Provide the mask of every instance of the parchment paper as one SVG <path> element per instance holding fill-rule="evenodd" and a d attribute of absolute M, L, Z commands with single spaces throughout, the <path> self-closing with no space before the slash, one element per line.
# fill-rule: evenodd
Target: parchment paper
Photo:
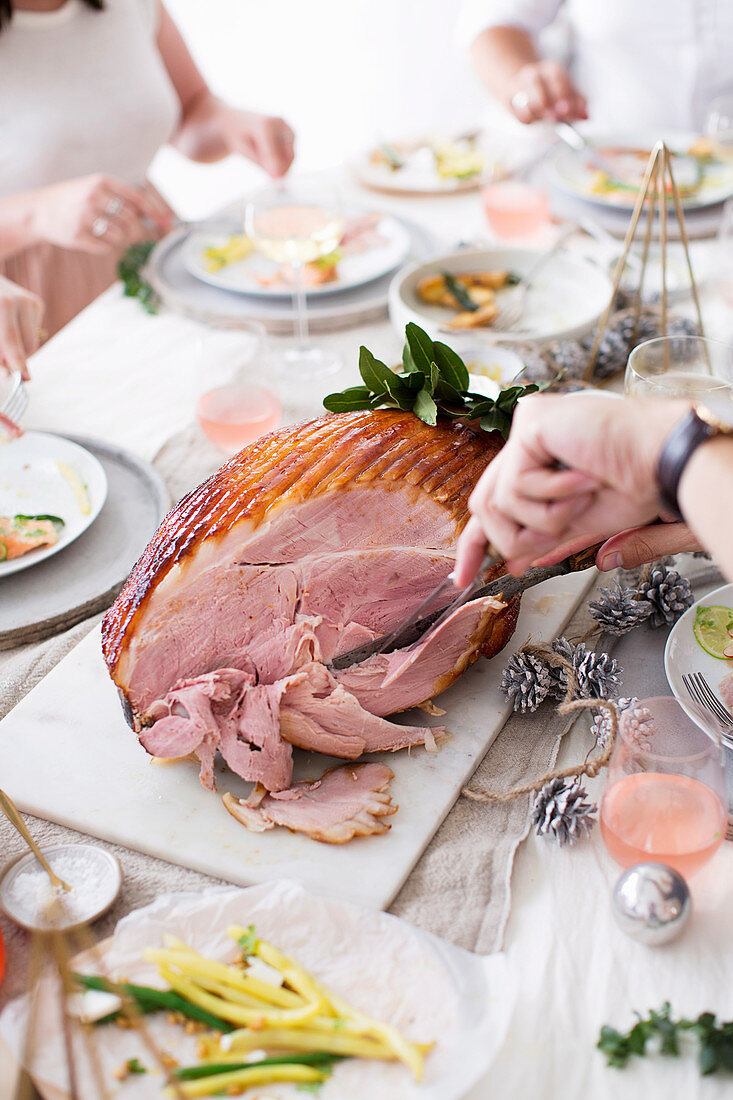
<path fill-rule="evenodd" d="M 418 1086 L 402 1064 L 351 1060 L 338 1064 L 319 1094 L 323 1100 L 457 1100 L 486 1071 L 504 1039 L 516 992 L 501 954 L 478 957 L 411 926 L 396 917 L 310 894 L 297 884 L 283 881 L 246 889 L 213 889 L 200 894 L 168 894 L 121 920 L 103 957 L 108 976 L 161 986 L 154 967 L 140 958 L 144 948 L 161 944 L 164 933 L 175 934 L 206 955 L 226 962 L 237 956 L 237 947 L 225 933 L 229 924 L 255 925 L 257 933 L 291 955 L 357 1008 L 397 1026 L 412 1040 L 437 1043 L 426 1062 L 425 1078 Z M 96 1033 L 106 1079 L 114 1086 L 113 1094 L 138 1100 L 156 1100 L 162 1095 L 163 1079 L 159 1072 L 132 1077 L 116 1086 L 112 1072 L 132 1056 L 152 1070 L 153 1066 L 136 1033 L 104 1024 Z M 66 1088 L 65 1063 L 52 977 L 47 977 L 36 1031 L 41 1040 L 32 1069 L 37 1079 Z M 195 1064 L 195 1040 L 157 1014 L 147 1019 L 157 1042 L 183 1064 Z M 10 1002 L 0 1018 L 0 1031 L 16 1056 L 20 1053 L 27 1019 L 26 997 Z M 79 1040 L 83 1100 L 97 1098 Z M 266 1086 L 267 1097 L 296 1097 L 295 1085 Z M 78 960 L 80 969 L 98 973 L 100 966 L 88 957 Z"/>

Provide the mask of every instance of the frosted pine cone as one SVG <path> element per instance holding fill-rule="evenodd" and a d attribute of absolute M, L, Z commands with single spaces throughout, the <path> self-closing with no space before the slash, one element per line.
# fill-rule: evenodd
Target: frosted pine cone
<path fill-rule="evenodd" d="M 659 627 L 673 624 L 685 610 L 689 608 L 694 601 L 689 580 L 680 576 L 677 571 L 666 565 L 652 567 L 648 577 L 639 587 L 638 594 L 652 605 L 652 611 L 649 620 L 652 627 Z"/>
<path fill-rule="evenodd" d="M 551 681 L 547 665 L 538 657 L 520 650 L 511 656 L 502 674 L 501 689 L 507 699 L 512 702 L 514 711 L 524 713 L 535 711 L 549 693 Z"/>
<path fill-rule="evenodd" d="M 575 680 L 574 698 L 603 698 L 614 697 L 621 685 L 622 668 L 608 653 L 591 651 L 583 642 L 575 645 L 562 637 L 553 642 L 553 650 L 572 664 Z M 568 674 L 565 668 L 553 668 L 551 672 L 553 680 L 552 685 L 552 693 L 563 700 L 568 693 Z"/>
<path fill-rule="evenodd" d="M 611 724 L 608 712 L 600 709 L 594 712 L 594 719 L 590 727 L 590 733 L 593 735 L 597 749 L 603 750 L 607 747 L 611 732 Z M 620 698 L 614 700 L 620 719 L 622 714 L 638 706 L 640 700 L 636 697 Z"/>
<path fill-rule="evenodd" d="M 598 600 L 589 602 L 590 613 L 605 633 L 620 636 L 635 628 L 652 614 L 652 605 L 648 601 L 638 598 L 635 589 L 620 586 L 617 581 L 614 587 L 600 589 Z"/>
<path fill-rule="evenodd" d="M 544 354 L 554 366 L 556 371 L 572 378 L 583 377 L 588 361 L 588 350 L 577 340 L 563 340 L 551 344 Z"/>
<path fill-rule="evenodd" d="M 579 778 L 571 781 L 557 778 L 548 782 L 538 793 L 533 806 L 532 821 L 538 836 L 549 836 L 561 846 L 567 843 L 573 845 L 583 836 L 589 834 L 594 823 L 597 806 L 589 802 L 587 794 Z"/>

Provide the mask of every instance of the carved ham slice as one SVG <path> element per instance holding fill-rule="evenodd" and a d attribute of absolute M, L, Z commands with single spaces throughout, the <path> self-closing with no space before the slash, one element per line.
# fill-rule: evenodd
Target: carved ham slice
<path fill-rule="evenodd" d="M 291 781 L 291 745 L 349 758 L 368 752 L 433 742 L 434 729 L 387 722 L 387 715 L 423 702 L 445 689 L 480 652 L 491 657 L 512 635 L 518 606 L 485 602 L 459 616 L 432 646 L 385 690 L 382 684 L 399 655 L 333 677 L 323 666 L 335 656 L 394 628 L 452 570 L 456 538 L 467 520 L 467 499 L 480 474 L 502 444 L 499 436 L 478 435 L 455 423 L 429 427 L 410 413 L 384 410 L 324 417 L 268 435 L 241 452 L 176 506 L 160 527 L 106 617 L 103 628 L 103 652 L 130 721 L 148 752 L 168 756 L 197 752 L 205 785 L 213 785 L 213 755 L 218 751 L 234 771 L 274 792 L 286 790 Z"/>
<path fill-rule="evenodd" d="M 390 827 L 382 818 L 396 812 L 398 807 L 392 804 L 387 789 L 394 773 L 385 765 L 377 762 L 352 766 L 343 766 L 327 771 L 319 780 L 296 784 L 288 790 L 268 795 L 261 786 L 246 801 L 238 800 L 228 793 L 223 796 L 224 805 L 234 817 L 252 831 L 262 832 L 281 825 L 294 832 L 302 832 L 319 841 L 335 844 L 345 843 L 354 837 L 386 832 Z"/>

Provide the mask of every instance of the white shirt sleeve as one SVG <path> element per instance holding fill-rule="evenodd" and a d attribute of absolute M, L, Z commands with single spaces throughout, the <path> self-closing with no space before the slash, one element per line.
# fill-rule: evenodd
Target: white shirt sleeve
<path fill-rule="evenodd" d="M 514 26 L 535 36 L 553 21 L 563 3 L 563 0 L 463 0 L 456 31 L 457 41 L 462 48 L 468 49 L 479 34 L 484 30 L 493 26 Z"/>

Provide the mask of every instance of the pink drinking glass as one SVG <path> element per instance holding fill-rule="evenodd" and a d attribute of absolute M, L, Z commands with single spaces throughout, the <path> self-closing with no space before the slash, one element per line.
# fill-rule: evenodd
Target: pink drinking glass
<path fill-rule="evenodd" d="M 201 429 L 210 441 L 225 454 L 233 454 L 276 427 L 280 420 L 282 411 L 276 378 L 269 365 L 265 347 L 265 328 L 260 322 L 250 321 L 231 328 L 210 328 L 199 340 L 197 351 L 197 377 L 196 416 Z"/>
<path fill-rule="evenodd" d="M 507 180 L 490 184 L 483 188 L 481 194 L 487 219 L 496 236 L 505 239 L 530 237 L 550 222 L 550 209 L 546 193 L 538 188 L 518 180 Z"/>
<path fill-rule="evenodd" d="M 725 837 L 727 822 L 725 787 L 721 747 L 692 721 L 674 697 L 656 697 L 641 702 L 621 715 L 618 735 L 609 769 L 607 785 L 601 802 L 600 821 L 603 840 L 611 857 L 625 868 L 649 860 L 670 865 L 686 877 L 692 874 L 710 860 Z"/>

